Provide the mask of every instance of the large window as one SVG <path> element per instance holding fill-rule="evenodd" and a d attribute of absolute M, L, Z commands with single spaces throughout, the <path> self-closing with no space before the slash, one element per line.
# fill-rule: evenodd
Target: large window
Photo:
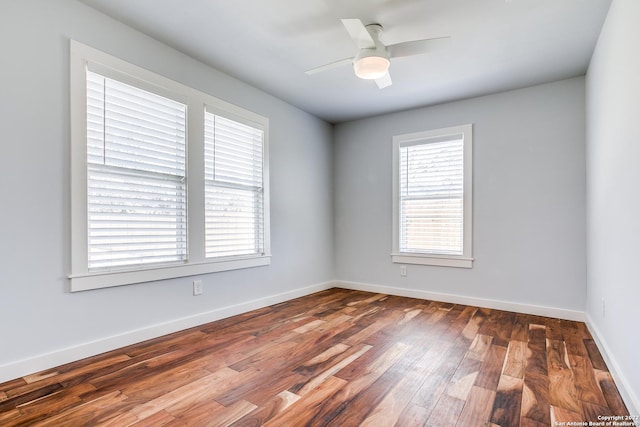
<path fill-rule="evenodd" d="M 396 136 L 393 143 L 393 184 L 394 194 L 392 262 L 471 268 L 472 260 L 472 125 L 465 125 L 456 127 Z"/>
<path fill-rule="evenodd" d="M 71 291 L 83 290 L 264 265 L 269 264 L 268 131 L 267 119 L 73 41 L 71 47 L 72 187 L 72 256 Z"/>
<path fill-rule="evenodd" d="M 98 271 L 109 268 L 185 261 L 187 256 L 186 162 L 186 105 L 87 70 L 87 187 L 88 271 Z"/>

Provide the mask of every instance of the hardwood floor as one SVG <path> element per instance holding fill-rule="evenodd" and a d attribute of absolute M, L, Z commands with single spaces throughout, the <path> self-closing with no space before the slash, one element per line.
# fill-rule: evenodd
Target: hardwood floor
<path fill-rule="evenodd" d="M 597 421 L 599 416 L 629 414 L 585 325 L 575 322 L 459 305 L 340 289 L 333 289 L 183 331 L 0 384 L 0 425 L 85 426 L 324 426 L 451 426 L 532 427 L 558 425 L 563 422 Z"/>

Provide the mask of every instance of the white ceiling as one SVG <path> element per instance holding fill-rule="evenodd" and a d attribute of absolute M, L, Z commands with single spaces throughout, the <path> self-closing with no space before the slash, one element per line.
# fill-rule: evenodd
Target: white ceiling
<path fill-rule="evenodd" d="M 134 0 L 80 0 L 85 3 L 211 66 L 259 88 L 327 121 L 335 123 L 357 118 L 514 89 L 584 74 L 587 67 L 611 0 Z M 365 24 L 378 23 L 384 27 L 384 43 L 391 44 L 416 39 L 451 36 L 451 48 L 424 55 L 393 59 L 390 70 L 394 85 L 381 90 L 371 81 L 357 79 L 349 65 L 311 76 L 304 74 L 305 70 L 354 55 L 356 48 L 339 18 L 360 18 Z"/>

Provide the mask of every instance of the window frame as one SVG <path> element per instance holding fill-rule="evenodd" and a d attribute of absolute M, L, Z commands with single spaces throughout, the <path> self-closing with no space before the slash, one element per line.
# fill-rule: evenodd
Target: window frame
<path fill-rule="evenodd" d="M 269 188 L 269 120 L 258 114 L 221 100 L 205 93 L 127 62 L 74 40 L 70 40 L 70 71 L 71 169 L 70 174 L 71 196 L 71 270 L 68 276 L 71 292 L 110 287 L 269 265 L 271 256 L 270 245 Z M 107 76 L 151 92 L 170 98 L 187 105 L 186 181 L 187 203 L 187 261 L 181 262 L 89 271 L 88 266 L 87 191 L 87 175 L 86 72 L 88 68 Z M 263 191 L 264 254 L 227 257 L 223 259 L 206 258 L 204 240 L 204 116 L 207 107 L 232 120 L 236 117 L 260 126 L 263 130 Z"/>
<path fill-rule="evenodd" d="M 462 125 L 393 136 L 392 153 L 392 194 L 393 202 L 392 225 L 392 248 L 391 257 L 393 263 L 410 264 L 467 268 L 472 268 L 474 259 L 472 255 L 473 220 L 473 176 L 472 165 L 473 161 L 472 152 L 473 145 L 472 124 Z M 461 255 L 413 252 L 401 252 L 400 247 L 400 228 L 401 224 L 400 211 L 400 146 L 432 143 L 456 136 L 462 136 L 463 142 L 463 251 Z"/>

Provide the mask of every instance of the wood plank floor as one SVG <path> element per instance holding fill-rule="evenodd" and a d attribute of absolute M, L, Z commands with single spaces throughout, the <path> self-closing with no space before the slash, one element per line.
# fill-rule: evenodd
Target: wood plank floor
<path fill-rule="evenodd" d="M 453 426 L 530 427 L 560 425 L 565 422 L 597 421 L 599 416 L 628 414 L 611 376 L 584 323 L 575 322 L 460 305 L 340 289 L 333 289 L 162 337 L 11 381 L 0 385 L 0 425 L 85 426 L 358 426 Z"/>

